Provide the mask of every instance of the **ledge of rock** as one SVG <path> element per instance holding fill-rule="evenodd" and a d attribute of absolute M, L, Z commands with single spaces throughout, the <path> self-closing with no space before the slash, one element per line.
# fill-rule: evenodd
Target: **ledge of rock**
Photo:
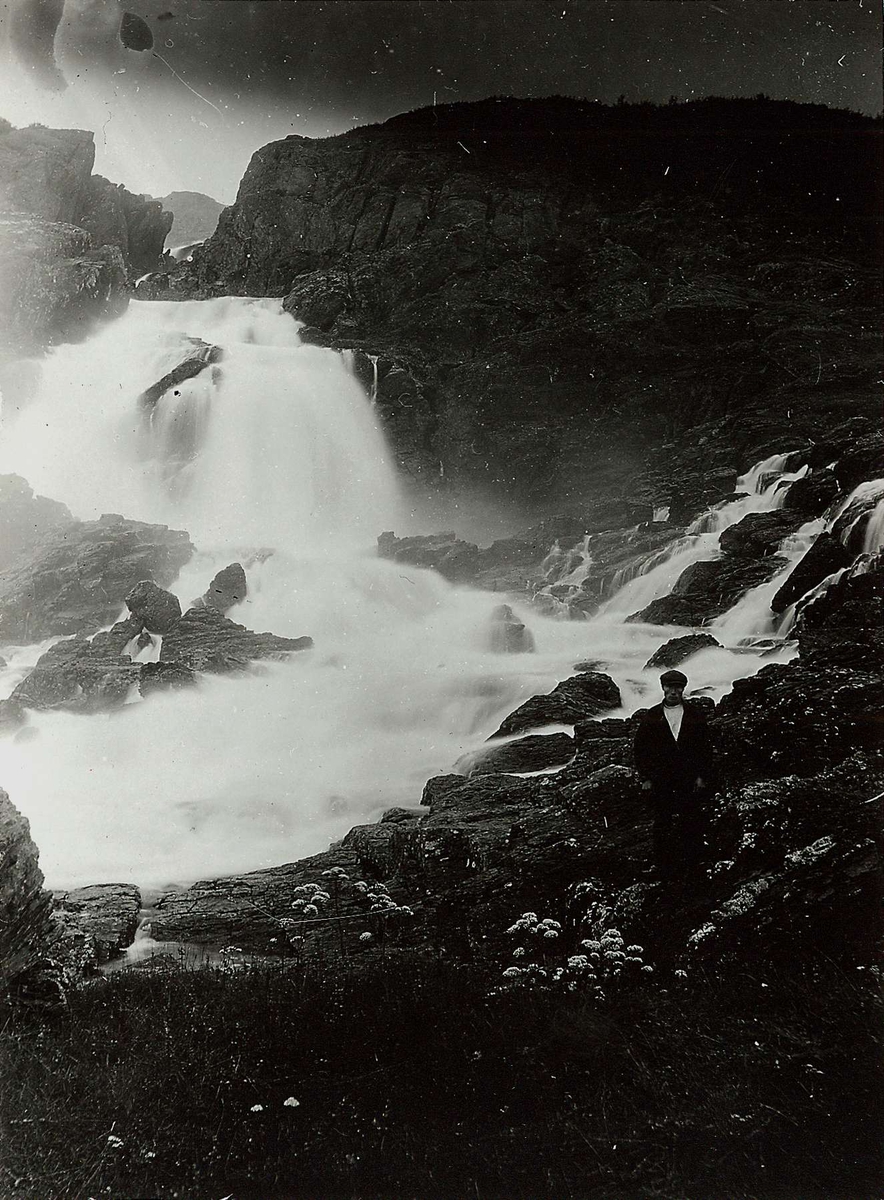
<path fill-rule="evenodd" d="M 259 659 L 282 659 L 291 653 L 309 649 L 314 643 L 309 636 L 294 638 L 281 637 L 270 633 L 255 633 L 232 621 L 213 608 L 190 608 L 164 637 L 159 662 L 175 662 L 196 671 L 218 673 L 242 669 L 251 661 Z"/>
<path fill-rule="evenodd" d="M 757 559 L 730 553 L 715 560 L 697 562 L 687 567 L 676 583 L 670 595 L 654 600 L 642 610 L 628 617 L 629 622 L 691 626 L 702 626 L 728 610 L 748 590 L 771 579 L 789 561 L 782 556 L 773 554 Z"/>

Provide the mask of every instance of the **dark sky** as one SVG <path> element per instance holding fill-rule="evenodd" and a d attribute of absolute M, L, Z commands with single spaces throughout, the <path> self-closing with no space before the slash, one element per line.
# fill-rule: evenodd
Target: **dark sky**
<path fill-rule="evenodd" d="M 162 194 L 174 187 L 198 188 L 229 202 L 252 150 L 291 131 L 317 137 L 423 105 L 502 94 L 541 96 L 555 93 L 613 102 L 623 93 L 628 100 L 766 94 L 871 112 L 881 111 L 881 21 L 878 0 L 130 0 L 66 0 L 54 47 L 45 27 L 60 0 L 0 0 L 0 11 L 15 3 L 15 19 L 5 22 L 20 69 L 14 97 L 0 82 L 0 113 L 19 124 L 34 120 L 95 128 L 101 169 L 132 188 Z M 155 44 L 146 50 L 126 49 L 118 37 L 123 8 L 142 17 Z"/>

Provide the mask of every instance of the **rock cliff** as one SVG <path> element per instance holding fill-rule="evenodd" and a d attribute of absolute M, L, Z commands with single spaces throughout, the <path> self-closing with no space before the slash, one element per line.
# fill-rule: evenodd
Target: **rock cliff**
<path fill-rule="evenodd" d="M 755 456 L 788 419 L 798 440 L 870 408 L 877 350 L 874 330 L 877 281 L 868 252 L 873 216 L 866 179 L 874 177 L 878 125 L 854 114 L 772 101 L 708 101 L 658 108 L 648 105 L 603 106 L 556 99 L 545 101 L 492 100 L 419 111 L 330 139 L 287 138 L 258 150 L 213 237 L 186 263 L 145 285 L 145 295 L 185 297 L 237 294 L 281 296 L 311 340 L 353 350 L 356 369 L 373 392 L 403 468 L 424 487 L 481 487 L 549 511 L 577 511 L 602 494 L 671 507 L 678 521 L 709 502 L 714 475 Z M 697 496 L 696 472 L 674 470 L 680 448 L 702 445 L 709 486 Z"/>
<path fill-rule="evenodd" d="M 40 351 L 47 343 L 79 337 L 94 320 L 112 315 L 125 307 L 128 283 L 158 265 L 172 220 L 159 201 L 136 195 L 92 172 L 94 160 L 94 134 L 83 130 L 52 130 L 39 125 L 0 133 L 0 361 Z"/>

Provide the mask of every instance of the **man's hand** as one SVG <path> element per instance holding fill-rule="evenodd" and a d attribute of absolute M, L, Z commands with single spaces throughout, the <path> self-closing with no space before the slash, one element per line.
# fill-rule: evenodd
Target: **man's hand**
<path fill-rule="evenodd" d="M 651 790 L 652 785 L 649 780 L 645 780 L 642 784 L 642 790 L 647 791 Z"/>
<path fill-rule="evenodd" d="M 704 789 L 706 786 L 705 780 L 701 777 L 697 777 L 695 785 L 696 789 Z"/>

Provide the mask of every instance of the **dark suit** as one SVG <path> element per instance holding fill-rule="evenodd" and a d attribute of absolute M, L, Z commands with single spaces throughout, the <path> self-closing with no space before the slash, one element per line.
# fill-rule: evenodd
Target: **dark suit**
<path fill-rule="evenodd" d="M 703 831 L 703 802 L 705 788 L 709 785 L 712 769 L 712 754 L 707 723 L 703 711 L 686 701 L 678 740 L 674 737 L 664 714 L 664 704 L 657 704 L 645 714 L 636 733 L 634 744 L 635 766 L 640 776 L 651 784 L 650 800 L 654 816 L 654 851 L 657 865 L 666 872 L 685 859 L 695 864 L 701 852 Z M 697 779 L 702 777 L 704 788 L 698 788 Z"/>

